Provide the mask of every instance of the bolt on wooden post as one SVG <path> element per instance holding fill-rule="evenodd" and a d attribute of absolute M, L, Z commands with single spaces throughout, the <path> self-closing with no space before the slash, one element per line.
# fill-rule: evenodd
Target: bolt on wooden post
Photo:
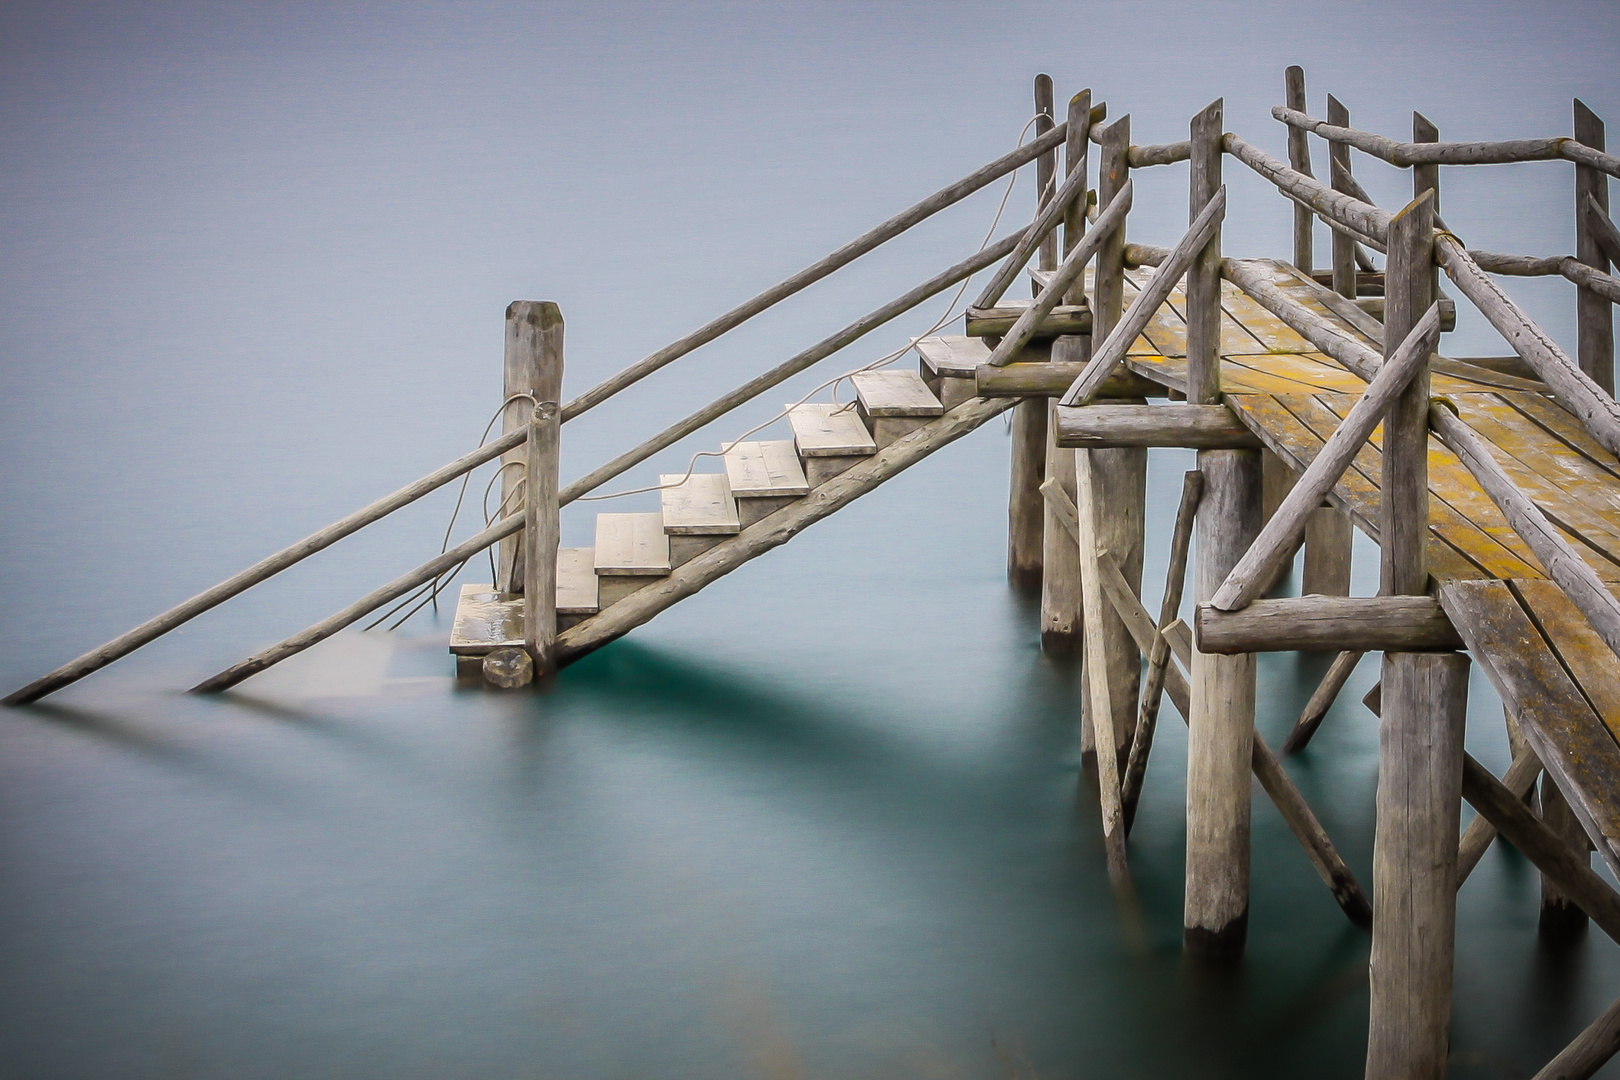
<path fill-rule="evenodd" d="M 1440 1079 L 1446 1072 L 1454 954 L 1457 851 L 1469 658 L 1456 652 L 1386 652 L 1383 662 L 1374 867 L 1374 923 L 1370 971 L 1371 997 L 1366 1075 Z M 1427 471 L 1429 373 L 1423 365 L 1386 415 L 1381 478 L 1381 594 L 1423 596 L 1428 584 L 1425 555 L 1429 533 Z M 1434 191 L 1425 186 L 1418 197 L 1390 221 L 1386 273 L 1386 360 L 1432 303 L 1437 289 L 1434 256 Z"/>
<path fill-rule="evenodd" d="M 1255 691 L 1255 659 L 1252 654 L 1216 655 L 1194 651 L 1191 664 L 1187 794 L 1187 840 L 1183 943 L 1192 956 L 1223 961 L 1241 954 L 1246 938 L 1249 898 L 1251 764 Z M 1261 530 L 1262 468 L 1260 452 L 1252 449 L 1200 450 L 1197 464 L 1206 481 L 1197 516 L 1195 600 L 1207 603 Z M 1217 404 L 1220 399 L 1220 233 L 1218 229 L 1187 273 L 1187 399 L 1192 404 Z M 1223 105 L 1219 99 L 1193 118 L 1189 219 L 1195 218 L 1221 189 Z"/>

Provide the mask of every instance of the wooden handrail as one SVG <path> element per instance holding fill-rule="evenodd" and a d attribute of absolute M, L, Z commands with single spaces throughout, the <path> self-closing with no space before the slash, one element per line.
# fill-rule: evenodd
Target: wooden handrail
<path fill-rule="evenodd" d="M 1543 160 L 1567 160 L 1596 167 L 1612 176 L 1620 177 L 1620 158 L 1586 146 L 1567 136 L 1496 141 L 1419 143 L 1397 141 L 1377 134 L 1335 125 L 1284 106 L 1276 106 L 1271 110 L 1274 118 L 1292 127 L 1309 131 L 1331 142 L 1345 143 L 1399 167 L 1429 164 L 1461 165 L 1510 163 Z"/>
<path fill-rule="evenodd" d="M 1060 124 L 1023 146 L 986 165 L 868 231 L 808 267 L 618 373 L 563 405 L 562 420 L 572 419 L 657 370 L 717 338 L 756 315 L 823 278 L 940 211 L 1064 143 L 1068 123 Z"/>
<path fill-rule="evenodd" d="M 1468 254 L 1482 269 L 1492 273 L 1510 276 L 1561 276 L 1574 283 L 1589 289 L 1616 303 L 1620 303 L 1620 279 L 1590 266 L 1571 255 L 1544 257 L 1504 254 L 1468 248 Z"/>

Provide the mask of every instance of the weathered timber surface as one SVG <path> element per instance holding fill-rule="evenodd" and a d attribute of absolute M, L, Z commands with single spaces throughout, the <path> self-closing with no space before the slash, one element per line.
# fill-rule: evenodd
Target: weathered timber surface
<path fill-rule="evenodd" d="M 1563 1050 L 1534 1076 L 1533 1080 L 1588 1080 L 1620 1050 L 1620 1000 L 1616 1000 Z"/>
<path fill-rule="evenodd" d="M 1059 406 L 1056 411 L 1058 446 L 1091 449 L 1122 447 L 1185 447 L 1203 449 L 1260 448 L 1260 441 L 1223 405 L 1170 404 L 1162 405 L 1094 405 L 1075 407 Z"/>
<path fill-rule="evenodd" d="M 1458 843 L 1457 884 L 1459 890 L 1499 833 L 1486 815 L 1477 814 L 1463 834 Z M 1504 786 L 1517 798 L 1523 799 L 1542 770 L 1540 761 L 1529 747 L 1524 747 L 1516 753 L 1507 771 L 1501 779 Z"/>
<path fill-rule="evenodd" d="M 1194 621 L 1195 639 L 1203 652 L 1229 654 L 1276 651 L 1424 651 L 1462 648 L 1462 640 L 1437 602 L 1428 596 L 1343 597 L 1306 596 L 1294 598 L 1258 599 L 1239 611 L 1224 611 L 1208 603 L 1197 605 Z"/>

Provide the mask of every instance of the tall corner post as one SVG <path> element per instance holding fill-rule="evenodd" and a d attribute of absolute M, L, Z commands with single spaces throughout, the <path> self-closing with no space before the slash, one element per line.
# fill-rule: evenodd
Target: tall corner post
<path fill-rule="evenodd" d="M 1048 440 L 1048 401 L 1043 397 L 1024 398 L 1015 406 L 1012 414 L 1008 519 L 1008 579 L 1018 588 L 1033 589 L 1041 586 L 1043 578 L 1043 533 L 1047 514 L 1040 487 L 1046 477 L 1046 448 Z M 1047 74 L 1036 76 L 1034 87 L 1037 137 L 1053 129 L 1053 83 Z M 1056 165 L 1056 149 L 1036 159 L 1037 209 L 1051 197 Z M 1039 265 L 1043 270 L 1057 267 L 1055 239 L 1049 237 L 1039 246 Z"/>
<path fill-rule="evenodd" d="M 1348 514 L 1324 502 L 1309 518 L 1305 530 L 1301 591 L 1303 595 L 1348 595 L 1352 568 L 1353 526 Z M 1334 229 L 1331 234 L 1332 287 L 1339 295 L 1354 300 L 1357 294 L 1357 270 L 1355 240 Z M 1330 182 L 1335 191 L 1346 191 L 1351 185 L 1350 146 L 1340 143 L 1329 143 Z M 1327 119 L 1329 124 L 1348 127 L 1350 122 L 1348 109 L 1330 94 L 1327 98 Z"/>
<path fill-rule="evenodd" d="M 1293 229 L 1292 262 L 1299 270 L 1307 275 L 1313 273 L 1313 245 L 1314 213 L 1308 208 L 1295 202 L 1293 206 Z M 1287 135 L 1287 143 L 1290 167 L 1308 176 L 1313 176 L 1309 153 L 1308 132 L 1290 125 Z M 1292 65 L 1285 70 L 1285 95 L 1287 107 L 1298 112 L 1308 112 L 1304 69 L 1298 65 Z"/>
<path fill-rule="evenodd" d="M 1188 954 L 1205 961 L 1228 961 L 1242 954 L 1246 939 L 1249 901 L 1251 764 L 1255 695 L 1255 659 L 1252 654 L 1220 655 L 1195 652 L 1192 656 L 1187 779 L 1187 841 L 1183 939 Z M 1260 531 L 1263 499 L 1262 457 L 1257 450 L 1200 450 L 1197 461 L 1206 483 L 1196 520 L 1195 598 L 1202 603 L 1211 597 Z M 1187 273 L 1187 400 L 1195 405 L 1220 402 L 1220 289 L 1221 235 L 1218 229 Z M 1189 220 L 1196 217 L 1221 188 L 1223 105 L 1219 99 L 1192 119 Z"/>
<path fill-rule="evenodd" d="M 522 534 L 525 589 L 524 614 L 524 638 L 537 678 L 555 669 L 557 555 L 559 543 L 559 505 L 558 501 L 561 404 L 554 398 L 542 401 L 531 411 L 526 444 L 525 491 L 524 495 L 525 523 Z"/>
<path fill-rule="evenodd" d="M 529 428 L 537 405 L 560 400 L 563 366 L 563 319 L 556 303 L 540 301 L 514 301 L 506 310 L 502 424 L 503 435 Z M 501 460 L 502 517 L 527 504 L 523 499 L 532 457 L 527 442 L 506 453 Z M 511 594 L 526 593 L 526 541 L 521 533 L 502 541 L 498 548 L 496 589 Z M 556 479 L 552 479 L 552 491 L 556 491 Z"/>
<path fill-rule="evenodd" d="M 1446 1074 L 1455 944 L 1456 865 L 1469 659 L 1457 652 L 1391 653 L 1384 654 L 1374 859 L 1374 906 L 1367 1078 L 1395 1076 L 1440 1080 Z M 1429 536 L 1427 470 L 1429 371 L 1424 364 L 1385 418 L 1381 482 L 1381 594 L 1422 596 L 1428 589 L 1425 552 Z M 1390 221 L 1386 273 L 1386 359 L 1396 349 L 1437 296 L 1433 251 L 1434 191 L 1420 182 L 1421 194 Z"/>
<path fill-rule="evenodd" d="M 1614 392 L 1614 339 L 1612 305 L 1607 298 L 1584 287 L 1577 287 L 1578 361 L 1582 370 L 1612 396 Z M 1604 215 L 1609 211 L 1608 176 L 1599 169 L 1586 165 L 1575 165 L 1575 185 L 1576 259 L 1602 272 L 1609 272 L 1610 263 L 1599 243 L 1589 212 L 1588 197 Z M 1575 140 L 1598 150 L 1605 150 L 1604 123 L 1579 99 L 1573 102 Z"/>

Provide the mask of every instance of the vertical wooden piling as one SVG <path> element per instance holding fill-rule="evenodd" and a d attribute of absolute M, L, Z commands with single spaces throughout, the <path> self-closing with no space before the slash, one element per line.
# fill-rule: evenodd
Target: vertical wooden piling
<path fill-rule="evenodd" d="M 1313 245 L 1314 213 L 1308 208 L 1295 202 L 1293 209 L 1293 264 L 1308 276 L 1313 272 Z M 1292 126 L 1288 128 L 1287 141 L 1289 161 L 1291 167 L 1307 176 L 1313 176 L 1310 160 L 1308 134 L 1305 130 Z M 1302 113 L 1308 112 L 1304 70 L 1301 66 L 1294 65 L 1287 68 L 1285 74 L 1285 93 L 1287 107 Z"/>
<path fill-rule="evenodd" d="M 1612 305 L 1608 299 L 1585 287 L 1577 287 L 1578 354 L 1581 369 L 1610 394 L 1614 393 L 1614 343 Z M 1587 214 L 1586 201 L 1589 195 L 1606 214 L 1609 207 L 1607 175 L 1594 166 L 1575 165 L 1575 185 L 1576 259 L 1605 273 L 1610 265 Z M 1584 103 L 1577 99 L 1573 103 L 1575 140 L 1598 150 L 1605 149 L 1604 123 Z"/>
<path fill-rule="evenodd" d="M 1122 316 L 1124 287 L 1123 278 L 1126 229 L 1123 223 L 1098 250 L 1094 282 L 1093 325 L 1092 340 L 1101 342 Z M 1128 155 L 1130 138 L 1130 118 L 1128 114 L 1102 129 L 1100 134 L 1099 174 L 1097 187 L 1099 212 L 1107 208 L 1129 179 Z"/>
<path fill-rule="evenodd" d="M 556 635 L 556 575 L 559 538 L 558 474 L 561 415 L 558 400 L 542 400 L 531 412 L 526 446 L 525 491 L 525 525 L 522 533 L 525 592 L 524 610 L 524 637 L 536 678 L 553 671 L 555 666 L 554 647 Z"/>
<path fill-rule="evenodd" d="M 1380 752 L 1374 861 L 1374 913 L 1367 1077 L 1443 1078 L 1446 1071 L 1454 948 L 1456 864 L 1468 671 L 1468 657 L 1455 653 L 1385 653 L 1382 675 Z M 1424 365 L 1385 418 L 1381 494 L 1381 592 L 1386 595 L 1422 595 L 1427 589 L 1425 551 L 1428 532 L 1427 462 L 1429 375 Z M 1433 241 L 1434 191 L 1428 187 L 1389 223 L 1386 275 L 1386 359 L 1431 305 L 1436 293 Z"/>
<path fill-rule="evenodd" d="M 503 387 L 502 433 L 507 434 L 527 428 L 534 407 L 539 401 L 559 401 L 561 393 L 564 323 L 556 303 L 536 301 L 514 301 L 506 311 Z M 523 541 L 515 535 L 499 543 L 496 587 L 501 591 L 519 593 L 524 592 Z M 502 456 L 501 491 L 505 515 L 515 512 L 528 458 L 522 445 Z"/>
<path fill-rule="evenodd" d="M 1337 230 L 1332 230 L 1332 267 L 1334 292 L 1353 300 L 1357 296 L 1356 277 L 1355 240 Z M 1351 172 L 1351 148 L 1347 143 L 1329 143 L 1330 183 L 1333 190 L 1349 193 L 1354 184 L 1350 182 Z M 1332 125 L 1348 127 L 1350 123 L 1349 110 L 1330 94 L 1327 99 L 1327 122 Z"/>
<path fill-rule="evenodd" d="M 1583 938 L 1588 922 L 1588 916 L 1569 895 L 1543 873 L 1539 933 L 1543 940 L 1553 944 L 1568 944 Z M 1556 783 L 1550 775 L 1543 773 L 1540 783 L 1540 808 L 1543 822 L 1574 851 L 1584 864 L 1591 864 L 1587 836 Z"/>
<path fill-rule="evenodd" d="M 1352 564 L 1353 526 L 1347 514 L 1325 503 L 1309 518 L 1304 537 L 1304 561 L 1301 586 L 1301 594 L 1348 595 Z M 1357 295 L 1355 244 L 1353 239 L 1337 231 L 1332 231 L 1332 270 L 1334 291 L 1353 300 Z M 1352 188 L 1349 144 L 1329 143 L 1330 182 L 1335 191 Z M 1349 127 L 1349 111 L 1330 94 L 1327 99 L 1328 123 Z"/>
<path fill-rule="evenodd" d="M 1039 488 L 1046 476 L 1049 402 L 1041 398 L 1027 398 L 1015 406 L 1011 423 L 1010 476 L 1008 514 L 1008 578 L 1017 588 L 1034 589 L 1043 583 L 1043 538 L 1047 513 Z M 1037 137 L 1052 129 L 1053 86 L 1049 75 L 1039 74 L 1034 83 Z M 1056 149 L 1036 159 L 1037 209 L 1051 197 L 1051 183 L 1056 167 Z M 1057 267 L 1055 240 L 1049 237 L 1039 248 L 1039 268 L 1050 269 Z"/>
<path fill-rule="evenodd" d="M 1469 660 L 1460 653 L 1389 653 L 1384 658 L 1374 869 L 1374 918 L 1370 973 L 1371 997 L 1366 1075 L 1369 1080 L 1400 1077 L 1412 1080 L 1442 1080 L 1446 1073 L 1455 933 L 1456 871 L 1466 702 Z"/>
<path fill-rule="evenodd" d="M 1041 645 L 1047 654 L 1078 657 L 1082 650 L 1082 606 L 1079 552 L 1074 539 L 1057 520 L 1052 509 L 1044 508 L 1043 558 L 1041 582 Z M 1057 482 L 1071 501 L 1076 500 L 1076 451 L 1056 446 L 1055 398 L 1030 399 L 1047 410 L 1046 423 L 1045 471 L 1047 477 Z"/>
<path fill-rule="evenodd" d="M 1255 690 L 1255 658 L 1251 655 L 1215 655 L 1194 651 L 1191 669 L 1187 794 L 1187 842 L 1183 941 L 1190 955 L 1208 959 L 1229 959 L 1242 953 L 1248 918 L 1251 764 Z M 1195 599 L 1208 601 L 1260 531 L 1263 495 L 1261 454 L 1255 450 L 1203 450 L 1197 460 L 1206 484 L 1197 515 Z M 1220 393 L 1220 283 L 1221 233 L 1217 230 L 1187 273 L 1187 400 L 1195 404 L 1217 404 Z M 1191 121 L 1189 220 L 1197 216 L 1221 187 L 1223 104 L 1217 99 Z"/>

